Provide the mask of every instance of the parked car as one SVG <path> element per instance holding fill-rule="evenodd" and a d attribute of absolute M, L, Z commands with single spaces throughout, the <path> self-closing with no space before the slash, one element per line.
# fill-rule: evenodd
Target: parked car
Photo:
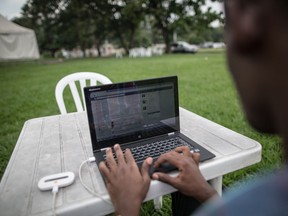
<path fill-rule="evenodd" d="M 225 48 L 225 43 L 223 42 L 205 42 L 201 44 L 198 46 L 201 48 Z"/>
<path fill-rule="evenodd" d="M 179 42 L 174 42 L 171 46 L 171 52 L 174 53 L 196 53 L 198 50 L 198 46 L 190 44 L 186 42 L 182 41 L 177 41 Z"/>
<path fill-rule="evenodd" d="M 200 45 L 201 48 L 213 48 L 213 42 L 207 41 L 209 42 L 205 42 L 201 44 Z"/>

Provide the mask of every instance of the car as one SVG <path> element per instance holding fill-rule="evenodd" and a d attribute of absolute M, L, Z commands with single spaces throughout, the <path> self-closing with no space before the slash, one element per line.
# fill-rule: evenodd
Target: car
<path fill-rule="evenodd" d="M 198 46 L 190 44 L 184 41 L 180 41 L 172 43 L 171 48 L 171 52 L 174 53 L 196 53 L 198 50 Z"/>

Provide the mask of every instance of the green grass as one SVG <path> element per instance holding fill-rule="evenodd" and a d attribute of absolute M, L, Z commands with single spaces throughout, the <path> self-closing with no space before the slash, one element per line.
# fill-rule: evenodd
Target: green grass
<path fill-rule="evenodd" d="M 0 63 L 0 133 L 0 178 L 1 178 L 8 162 L 24 122 L 29 119 L 43 116 L 59 114 L 58 108 L 54 96 L 54 90 L 57 83 L 62 77 L 73 72 L 84 71 L 92 71 L 101 73 L 110 78 L 113 82 L 117 82 L 163 76 L 173 75 L 177 75 L 179 79 L 179 84 L 180 106 L 181 106 L 202 116 L 258 141 L 263 145 L 263 157 L 261 162 L 252 166 L 224 176 L 224 186 L 229 186 L 248 177 L 256 175 L 263 170 L 271 169 L 278 166 L 281 163 L 282 157 L 280 145 L 280 140 L 278 137 L 259 134 L 249 127 L 244 117 L 239 104 L 232 80 L 226 68 L 225 57 L 225 53 L 220 50 L 211 52 L 200 52 L 195 55 L 168 55 L 150 58 L 141 58 L 133 59 L 125 58 L 121 59 L 107 58 L 69 60 L 61 62 L 46 62 L 42 61 L 34 62 L 10 62 Z M 149 202 L 143 211 L 143 215 L 152 215 Z M 170 199 L 167 195 L 164 201 L 164 205 L 170 206 Z M 169 215 L 166 211 L 171 211 L 164 208 L 163 213 Z M 71 99 L 69 104 L 73 105 Z M 72 109 L 68 111 L 73 111 L 76 109 Z"/>

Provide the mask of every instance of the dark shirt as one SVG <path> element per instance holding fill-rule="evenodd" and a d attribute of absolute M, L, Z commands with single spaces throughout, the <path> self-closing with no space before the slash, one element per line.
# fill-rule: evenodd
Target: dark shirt
<path fill-rule="evenodd" d="M 259 179 L 255 179 L 248 184 L 244 187 L 240 187 L 236 190 L 231 191 L 224 195 L 222 199 L 211 200 L 201 208 L 198 212 L 192 215 L 199 216 L 210 216 L 215 215 L 224 216 L 228 215 L 239 216 L 277 216 L 288 215 L 288 167 L 276 173 Z"/>

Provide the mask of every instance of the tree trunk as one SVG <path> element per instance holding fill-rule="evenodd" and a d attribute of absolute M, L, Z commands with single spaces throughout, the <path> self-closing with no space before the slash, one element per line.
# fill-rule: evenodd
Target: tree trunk
<path fill-rule="evenodd" d="M 117 27 L 116 26 L 117 35 L 120 41 L 121 46 L 124 48 L 126 54 L 129 55 L 129 48 L 126 43 L 124 39 L 120 29 Z"/>
<path fill-rule="evenodd" d="M 83 57 L 86 58 L 87 57 L 85 51 L 85 45 L 81 45 L 81 50 L 83 53 Z"/>
<path fill-rule="evenodd" d="M 51 49 L 50 52 L 51 52 L 51 56 L 54 58 L 56 58 L 56 55 L 57 49 Z"/>
<path fill-rule="evenodd" d="M 129 46 L 128 44 L 129 51 L 132 47 L 133 49 L 134 43 L 134 38 L 135 32 L 135 28 L 134 28 L 132 29 L 131 30 L 131 31 L 129 39 Z"/>
<path fill-rule="evenodd" d="M 164 23 L 163 25 L 161 18 L 159 16 L 155 15 L 155 17 L 157 21 L 157 26 L 161 29 L 162 33 L 162 36 L 164 40 L 165 46 L 166 44 L 165 53 L 170 53 L 170 32 L 167 26 L 169 25 L 167 23 L 165 27 Z M 167 20 L 165 21 L 167 22 Z"/>
<path fill-rule="evenodd" d="M 170 53 L 170 36 L 169 32 L 170 33 L 168 29 L 162 28 L 162 33 L 165 45 L 166 45 L 165 51 L 166 53 Z"/>
<path fill-rule="evenodd" d="M 106 33 L 105 35 L 103 31 L 102 34 L 102 36 L 98 36 L 99 34 L 98 32 L 94 32 L 94 43 L 95 43 L 98 54 L 98 57 L 102 57 L 101 46 L 103 43 L 106 37 Z"/>
<path fill-rule="evenodd" d="M 101 49 L 101 43 L 100 42 L 96 40 L 95 44 L 96 42 L 96 46 L 98 53 L 98 57 L 101 57 L 102 56 Z"/>

